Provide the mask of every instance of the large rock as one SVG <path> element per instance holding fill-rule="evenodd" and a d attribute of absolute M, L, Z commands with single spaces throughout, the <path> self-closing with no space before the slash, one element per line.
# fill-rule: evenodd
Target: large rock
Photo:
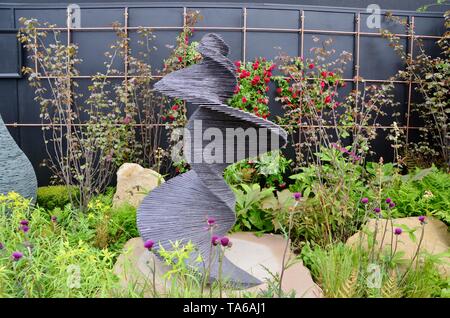
<path fill-rule="evenodd" d="M 264 267 L 274 274 L 280 273 L 284 249 L 286 241 L 282 236 L 268 234 L 258 237 L 251 233 L 233 233 L 229 237 L 233 245 L 226 253 L 229 260 L 239 267 L 247 271 L 262 281 L 272 278 L 270 274 Z M 170 282 L 165 281 L 163 276 L 169 268 L 156 258 L 143 247 L 143 242 L 141 238 L 133 238 L 126 243 L 124 251 L 119 257 L 114 267 L 114 272 L 120 279 L 121 286 L 126 289 L 130 284 L 139 290 L 143 290 L 146 297 L 151 297 L 153 293 L 151 288 L 153 262 L 155 262 L 156 274 L 156 288 L 159 296 L 167 293 L 166 289 Z M 302 263 L 298 262 L 288 268 L 285 272 L 282 287 L 285 292 L 295 291 L 296 297 L 307 297 L 311 298 L 322 297 L 322 291 L 313 281 L 309 271 Z M 233 296 L 241 296 L 243 292 L 254 292 L 267 289 L 267 284 L 263 284 L 241 291 L 233 291 Z"/>
<path fill-rule="evenodd" d="M 421 245 L 421 251 L 426 251 L 432 254 L 438 254 L 448 252 L 450 247 L 450 234 L 446 225 L 442 222 L 432 217 L 427 217 L 424 232 L 424 236 Z M 392 219 L 394 228 L 403 226 L 407 226 L 411 230 L 416 229 L 414 233 L 416 240 L 412 240 L 407 233 L 404 232 L 398 237 L 397 252 L 403 251 L 405 253 L 403 257 L 407 259 L 412 259 L 417 249 L 421 233 L 421 226 L 418 217 L 409 217 L 405 218 Z M 376 242 L 377 250 L 380 249 L 383 233 L 386 232 L 383 245 L 383 249 L 390 249 L 391 241 L 393 234 L 390 222 L 384 219 L 378 221 Z M 353 246 L 357 246 L 360 241 L 360 231 L 348 239 L 347 244 Z M 439 271 L 444 275 L 448 277 L 450 273 L 450 267 L 449 263 L 444 263 L 439 266 Z M 369 231 L 373 233 L 375 228 L 376 221 L 372 218 L 367 225 Z M 362 245 L 367 247 L 367 235 L 362 233 Z M 450 258 L 445 257 L 446 262 L 450 262 Z M 393 243 L 397 239 L 394 236 Z M 386 228 L 386 221 L 388 223 Z"/>
<path fill-rule="evenodd" d="M 0 194 L 5 194 L 9 192 L 16 192 L 26 198 L 35 200 L 37 188 L 37 180 L 35 172 L 32 165 L 26 156 L 19 147 L 11 136 L 0 115 Z"/>
<path fill-rule="evenodd" d="M 117 173 L 117 189 L 113 199 L 113 206 L 120 206 L 121 204 L 128 203 L 137 208 L 141 203 L 144 197 L 152 190 L 163 182 L 164 182 L 164 178 L 158 173 L 150 169 L 144 168 L 138 164 L 132 163 L 124 163 L 119 169 Z"/>

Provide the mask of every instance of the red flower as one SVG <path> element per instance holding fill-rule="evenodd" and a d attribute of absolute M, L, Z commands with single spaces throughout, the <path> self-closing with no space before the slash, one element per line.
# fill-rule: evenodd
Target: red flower
<path fill-rule="evenodd" d="M 325 104 L 326 102 L 327 104 L 331 102 L 331 97 L 330 96 L 326 96 L 325 100 Z"/>
<path fill-rule="evenodd" d="M 253 110 L 255 113 L 258 112 L 259 108 L 258 110 L 258 107 L 254 107 Z"/>
<path fill-rule="evenodd" d="M 269 68 L 269 71 L 271 71 L 276 68 L 276 64 L 272 64 Z"/>
<path fill-rule="evenodd" d="M 265 77 L 264 80 L 264 81 L 266 84 L 270 82 L 270 78 L 269 77 Z"/>
<path fill-rule="evenodd" d="M 166 120 L 166 116 L 161 116 L 161 118 L 164 122 Z"/>
<path fill-rule="evenodd" d="M 264 119 L 267 119 L 268 115 L 266 114 L 262 115 L 263 120 Z"/>
<path fill-rule="evenodd" d="M 325 82 L 323 81 L 321 81 L 320 85 L 323 89 L 325 86 Z"/>
<path fill-rule="evenodd" d="M 234 91 L 234 95 L 235 94 L 239 93 L 240 89 L 240 86 L 236 86 Z"/>
<path fill-rule="evenodd" d="M 341 86 L 344 87 L 348 86 L 347 85 L 347 83 L 346 82 L 342 82 Z"/>
<path fill-rule="evenodd" d="M 268 86 L 265 88 L 265 92 L 268 92 L 269 91 L 269 87 Z"/>
<path fill-rule="evenodd" d="M 329 72 L 328 75 L 330 76 L 334 76 L 334 73 L 333 72 Z"/>
<path fill-rule="evenodd" d="M 279 86 L 276 90 L 277 94 L 281 94 L 282 92 L 282 88 L 280 87 Z"/>
<path fill-rule="evenodd" d="M 247 100 L 245 96 L 243 98 L 242 96 L 242 101 L 243 103 L 247 103 Z"/>
<path fill-rule="evenodd" d="M 169 115 L 169 119 L 173 121 L 175 118 L 173 115 Z"/>
<path fill-rule="evenodd" d="M 235 61 L 234 64 L 237 68 L 240 68 L 241 66 L 241 62 L 239 61 Z"/>
<path fill-rule="evenodd" d="M 321 74 L 322 77 L 326 77 L 327 76 L 327 72 L 326 71 L 322 71 Z"/>
<path fill-rule="evenodd" d="M 257 60 L 254 64 L 253 62 L 252 68 L 253 66 L 253 70 L 257 70 L 259 67 L 259 63 Z"/>
<path fill-rule="evenodd" d="M 183 60 L 184 59 L 180 56 L 177 57 L 179 62 L 181 63 Z"/>
<path fill-rule="evenodd" d="M 260 81 L 260 77 L 258 76 L 256 76 L 252 79 L 251 84 L 254 85 L 255 85 Z"/>
<path fill-rule="evenodd" d="M 297 94 L 295 91 L 292 95 L 292 98 L 295 98 L 293 99 L 297 98 Z"/>
<path fill-rule="evenodd" d="M 334 103 L 333 109 L 335 109 L 341 104 L 339 102 L 335 102 L 335 105 Z"/>
<path fill-rule="evenodd" d="M 265 100 L 264 98 L 262 102 L 267 105 L 268 104 L 268 100 L 266 97 Z"/>
<path fill-rule="evenodd" d="M 309 69 L 312 69 L 316 66 L 312 63 L 309 64 Z"/>
<path fill-rule="evenodd" d="M 177 111 L 179 107 L 178 105 L 173 105 L 171 109 L 174 111 Z"/>

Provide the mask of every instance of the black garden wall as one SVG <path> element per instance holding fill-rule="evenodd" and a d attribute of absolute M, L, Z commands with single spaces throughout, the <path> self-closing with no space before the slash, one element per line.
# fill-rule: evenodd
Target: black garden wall
<path fill-rule="evenodd" d="M 159 49 L 153 54 L 154 68 L 160 69 L 164 58 L 168 55 L 169 50 L 165 45 L 174 43 L 177 34 L 183 25 L 183 13 L 187 10 L 195 9 L 200 11 L 203 19 L 198 25 L 194 40 L 199 40 L 206 32 L 218 32 L 231 47 L 231 60 L 250 60 L 261 55 L 273 60 L 278 52 L 278 47 L 288 54 L 309 56 L 309 48 L 313 47 L 312 35 L 323 39 L 332 38 L 337 52 L 344 50 L 353 53 L 353 64 L 348 67 L 344 75 L 349 85 L 344 89 L 349 90 L 356 87 L 354 77 L 359 75 L 368 82 L 382 83 L 403 66 L 400 60 L 379 34 L 379 30 L 369 28 L 366 23 L 368 15 L 365 8 L 359 9 L 276 4 L 271 5 L 257 4 L 187 2 L 143 3 L 126 4 L 117 2 L 94 4 L 80 2 L 81 12 L 81 29 L 69 29 L 71 41 L 78 43 L 83 64 L 79 67 L 82 77 L 73 79 L 79 82 L 81 89 L 87 91 L 90 75 L 102 70 L 104 59 L 103 54 L 116 37 L 110 25 L 116 21 L 129 28 L 131 40 L 137 26 L 154 27 L 155 44 Z M 20 17 L 32 18 L 53 23 L 62 28 L 66 27 L 66 4 L 0 4 L 0 113 L 15 139 L 31 160 L 37 172 L 40 185 L 48 184 L 49 171 L 39 165 L 46 156 L 41 130 L 38 106 L 34 100 L 34 90 L 29 87 L 26 79 L 20 76 L 20 65 L 30 63 L 18 45 L 15 37 Z M 382 26 L 403 35 L 402 40 L 408 50 L 415 38 L 421 38 L 432 54 L 436 53 L 435 41 L 443 32 L 443 19 L 440 13 L 419 13 L 412 11 L 392 11 L 397 15 L 404 16 L 414 23 L 414 36 L 410 36 L 401 28 L 387 22 L 382 18 Z M 401 125 L 413 139 L 420 124 L 409 112 L 410 106 L 415 98 L 411 83 L 400 82 L 396 84 L 396 97 L 400 103 L 400 108 L 396 110 L 404 114 Z M 380 129 L 379 136 L 374 145 L 375 151 L 388 159 L 392 156 L 390 147 L 385 140 L 386 130 Z M 270 106 L 272 115 L 280 114 L 281 108 L 272 98 Z M 387 128 L 391 122 L 388 116 L 381 121 L 381 125 Z M 124 19 L 128 11 L 128 20 Z"/>

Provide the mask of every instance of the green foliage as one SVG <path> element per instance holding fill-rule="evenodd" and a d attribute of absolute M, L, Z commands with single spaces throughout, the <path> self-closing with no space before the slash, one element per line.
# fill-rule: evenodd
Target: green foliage
<path fill-rule="evenodd" d="M 242 183 L 252 184 L 253 183 L 257 183 L 264 187 L 276 187 L 282 190 L 287 186 L 284 180 L 284 175 L 290 171 L 290 167 L 292 160 L 286 158 L 279 150 L 275 151 L 269 152 L 258 157 L 238 162 L 227 167 L 224 172 L 224 178 L 227 184 L 236 186 Z"/>
<path fill-rule="evenodd" d="M 402 177 L 401 181 L 397 182 L 390 188 L 386 189 L 386 195 L 395 199 L 396 204 L 396 208 L 394 216 L 401 217 L 427 215 L 433 215 L 450 226 L 450 176 L 449 174 L 434 167 L 427 169 L 417 169 L 411 173 Z"/>
<path fill-rule="evenodd" d="M 271 214 L 262 209 L 261 205 L 263 200 L 268 197 L 273 196 L 273 188 L 267 188 L 263 189 L 257 184 L 242 184 L 238 187 L 234 187 L 232 188 L 236 196 L 236 209 L 237 221 L 233 228 L 234 231 L 243 230 L 255 230 L 261 232 L 271 232 L 274 228 Z"/>
<path fill-rule="evenodd" d="M 51 186 L 39 187 L 37 191 L 37 197 L 36 201 L 39 206 L 47 210 L 52 210 L 56 208 L 63 209 L 67 204 L 71 203 L 71 196 L 76 197 L 79 192 L 77 187 L 73 186 L 57 185 L 59 186 Z M 68 193 L 71 192 L 71 195 Z"/>
<path fill-rule="evenodd" d="M 76 217 L 68 219 L 61 223 L 52 221 L 49 214 L 41 208 L 33 208 L 30 202 L 16 194 L 11 193 L 7 195 L 0 195 L 0 240 L 4 247 L 0 252 L 0 297 L 83 297 L 106 297 L 121 296 L 113 293 L 117 285 L 117 279 L 111 270 L 114 263 L 115 254 L 107 249 L 98 249 L 90 245 L 88 239 L 84 239 L 80 232 L 84 230 L 83 226 L 78 227 Z M 29 220 L 29 231 L 25 233 L 18 228 L 21 220 Z M 23 257 L 17 261 L 11 260 L 11 254 L 16 251 L 22 253 Z M 10 215 L 6 216 L 5 209 L 9 209 Z M 80 214 L 80 218 L 84 218 L 84 214 Z M 78 277 L 79 272 L 79 286 L 77 285 Z"/>

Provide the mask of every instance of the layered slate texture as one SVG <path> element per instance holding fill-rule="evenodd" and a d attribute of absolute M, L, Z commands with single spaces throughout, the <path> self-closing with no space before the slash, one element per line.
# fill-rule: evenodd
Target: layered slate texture
<path fill-rule="evenodd" d="M 30 162 L 26 156 L 18 146 L 7 129 L 0 114 L 0 193 L 5 194 L 9 192 L 16 192 L 26 198 L 36 199 L 37 183 L 35 172 Z"/>
<path fill-rule="evenodd" d="M 152 191 L 144 200 L 138 210 L 137 222 L 140 233 L 144 240 L 150 239 L 158 242 L 166 249 L 171 249 L 171 242 L 180 241 L 194 243 L 204 262 L 195 262 L 198 255 L 193 255 L 188 262 L 203 272 L 211 259 L 211 279 L 217 279 L 219 265 L 216 247 L 211 255 L 211 235 L 206 226 L 207 217 L 213 217 L 218 225 L 214 229 L 214 235 L 223 236 L 230 230 L 236 221 L 235 208 L 235 196 L 223 178 L 223 171 L 229 164 L 279 148 L 286 144 L 287 134 L 283 129 L 269 121 L 226 105 L 226 100 L 231 97 L 237 84 L 235 67 L 227 57 L 229 49 L 221 37 L 215 34 L 206 34 L 201 41 L 197 49 L 203 58 L 200 63 L 168 74 L 155 84 L 155 89 L 167 96 L 181 99 L 197 107 L 187 124 L 188 134 L 184 135 L 185 142 L 184 155 L 191 167 L 190 171 L 171 179 Z M 222 268 L 222 276 L 236 286 L 244 288 L 260 284 L 259 280 L 224 258 Z"/>

